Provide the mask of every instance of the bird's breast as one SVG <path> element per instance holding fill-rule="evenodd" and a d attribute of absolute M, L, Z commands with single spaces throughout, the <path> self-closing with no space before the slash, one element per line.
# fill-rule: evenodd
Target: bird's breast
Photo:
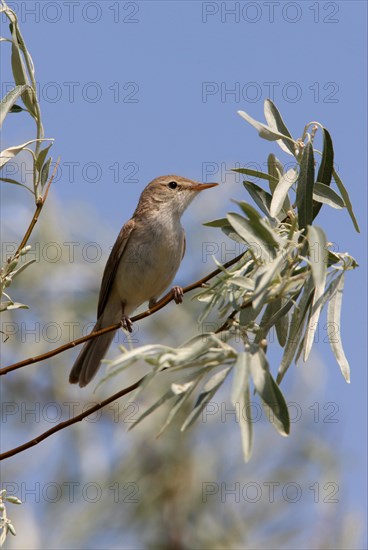
<path fill-rule="evenodd" d="M 121 301 L 135 308 L 141 304 L 153 298 L 158 298 L 171 284 L 180 265 L 183 253 L 184 243 L 184 231 L 180 224 L 168 226 L 151 223 L 149 224 L 141 224 L 135 229 L 128 242 L 120 260 L 116 276 L 115 285 Z"/>

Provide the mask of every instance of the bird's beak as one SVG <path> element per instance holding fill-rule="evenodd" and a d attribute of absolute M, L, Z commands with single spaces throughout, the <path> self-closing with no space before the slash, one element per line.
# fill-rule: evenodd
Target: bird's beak
<path fill-rule="evenodd" d="M 203 184 L 199 184 L 191 188 L 194 189 L 192 190 L 201 191 L 214 187 L 218 185 L 218 183 L 201 183 Z"/>

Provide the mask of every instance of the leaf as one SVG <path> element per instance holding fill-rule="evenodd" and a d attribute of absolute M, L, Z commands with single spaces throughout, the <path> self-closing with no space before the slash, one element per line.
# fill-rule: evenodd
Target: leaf
<path fill-rule="evenodd" d="M 237 213 L 228 213 L 227 218 L 229 222 L 238 235 L 242 238 L 253 251 L 256 256 L 268 261 L 270 256 L 274 255 L 274 249 L 275 243 L 272 237 L 265 236 L 259 223 L 257 224 L 253 224 Z"/>
<path fill-rule="evenodd" d="M 341 341 L 341 314 L 342 298 L 344 283 L 344 274 L 342 274 L 337 287 L 337 291 L 333 295 L 328 304 L 327 313 L 327 318 L 328 326 L 332 325 L 335 329 L 333 336 L 329 338 L 330 344 L 343 375 L 347 383 L 350 383 L 350 369 L 349 364 L 344 352 Z"/>
<path fill-rule="evenodd" d="M 277 184 L 284 172 L 284 168 L 282 164 L 272 152 L 268 157 L 267 162 L 268 168 L 268 172 L 274 179 L 269 181 L 269 186 L 272 194 Z"/>
<path fill-rule="evenodd" d="M 308 225 L 312 225 L 313 217 L 313 197 L 314 175 L 314 163 L 313 146 L 309 141 L 304 148 L 300 166 L 300 173 L 297 186 L 296 201 L 297 201 L 298 213 L 299 229 L 306 229 Z"/>
<path fill-rule="evenodd" d="M 28 186 L 10 178 L 6 178 L 0 177 L 0 181 L 2 181 L 13 184 L 21 186 L 25 188 L 33 195 L 34 195 L 34 193 Z"/>
<path fill-rule="evenodd" d="M 51 143 L 39 152 L 38 156 L 35 163 L 37 170 L 40 172 L 45 161 L 47 154 L 53 143 Z"/>
<path fill-rule="evenodd" d="M 220 218 L 222 219 L 218 219 L 203 223 L 204 226 L 215 227 L 223 227 L 224 225 L 228 225 L 228 222 L 226 218 Z"/>
<path fill-rule="evenodd" d="M 186 419 L 181 427 L 181 431 L 185 431 L 189 427 L 190 427 L 219 388 L 222 385 L 232 367 L 228 367 L 213 375 L 207 382 L 200 393 L 193 409 L 189 415 Z"/>
<path fill-rule="evenodd" d="M 176 384 L 172 384 L 169 390 L 155 402 L 152 406 L 147 409 L 129 426 L 129 430 L 132 429 L 146 417 L 148 416 L 167 401 L 176 397 L 176 402 L 174 406 L 171 410 L 167 419 L 157 436 L 159 436 L 170 423 L 173 419 L 176 413 L 184 402 L 191 394 L 203 376 L 201 376 L 194 380 L 189 378 L 181 385 L 181 392 L 177 391 Z"/>
<path fill-rule="evenodd" d="M 285 199 L 288 195 L 288 191 L 298 178 L 298 172 L 295 168 L 291 168 L 282 176 L 273 193 L 270 210 L 271 217 L 277 217 L 283 207 Z"/>
<path fill-rule="evenodd" d="M 274 278 L 279 276 L 281 270 L 281 266 L 287 261 L 284 254 L 280 253 L 273 261 L 268 263 L 260 268 L 257 273 L 258 274 L 255 280 L 255 291 L 252 300 L 252 305 L 255 309 L 261 304 L 264 298 L 264 294 L 268 292 L 271 283 Z"/>
<path fill-rule="evenodd" d="M 277 383 L 280 384 L 285 374 L 290 366 L 293 359 L 299 343 L 302 338 L 302 331 L 306 316 L 311 304 L 313 289 L 313 279 L 311 275 L 304 285 L 304 290 L 299 302 L 294 308 L 290 322 L 288 336 L 283 356 L 279 368 L 277 379 Z"/>
<path fill-rule="evenodd" d="M 349 195 L 342 181 L 335 170 L 333 170 L 333 177 L 336 183 L 342 197 L 344 201 L 346 207 L 356 230 L 359 234 L 360 232 L 359 226 L 355 217 Z"/>
<path fill-rule="evenodd" d="M 237 169 L 232 169 L 232 171 L 247 175 L 248 176 L 255 177 L 269 181 L 274 181 L 276 184 L 278 181 L 278 179 L 272 176 L 261 171 L 245 168 L 241 168 Z"/>
<path fill-rule="evenodd" d="M 279 388 L 270 374 L 267 360 L 263 350 L 256 346 L 252 345 L 249 352 L 250 358 L 250 369 L 255 389 L 262 401 L 262 403 L 270 421 L 276 429 L 281 435 L 286 436 L 290 433 L 290 422 L 288 410 L 285 400 Z"/>
<path fill-rule="evenodd" d="M 14 78 L 16 85 L 26 85 L 26 89 L 21 96 L 24 104 L 33 116 L 35 115 L 34 104 L 34 91 L 29 84 L 29 81 L 22 57 L 17 34 L 16 30 L 16 26 L 14 23 L 11 25 L 12 39 L 12 47 L 11 60 L 12 70 Z"/>
<path fill-rule="evenodd" d="M 259 132 L 259 136 L 269 141 L 277 141 L 281 139 L 288 139 L 288 136 L 286 136 L 266 125 L 257 121 L 251 117 L 243 111 L 239 110 L 238 114 L 250 124 Z"/>
<path fill-rule="evenodd" d="M 9 301 L 5 302 L 1 302 L 0 305 L 0 311 L 10 310 L 22 308 L 23 309 L 29 309 L 29 306 L 26 305 L 21 303 Z"/>
<path fill-rule="evenodd" d="M 318 173 L 317 177 L 317 181 L 329 187 L 331 183 L 333 169 L 334 159 L 334 153 L 332 141 L 331 137 L 327 129 L 323 128 L 323 148 L 321 162 Z M 319 212 L 322 206 L 319 202 L 317 205 L 314 201 L 313 206 L 313 219 L 315 219 Z M 314 196 L 315 201 L 317 200 Z"/>
<path fill-rule="evenodd" d="M 16 101 L 27 88 L 27 85 L 18 85 L 8 92 L 5 97 L 1 100 L 0 107 L 0 129 L 6 116 L 13 106 Z"/>
<path fill-rule="evenodd" d="M 42 169 L 40 178 L 41 188 L 43 188 L 46 183 L 48 179 L 49 171 L 52 158 L 50 157 L 43 166 Z"/>
<path fill-rule="evenodd" d="M 324 203 L 336 209 L 341 209 L 345 207 L 345 204 L 341 197 L 332 189 L 328 186 L 319 182 L 315 182 L 313 190 L 313 197 L 314 201 L 316 201 L 320 203 Z M 315 204 L 313 207 L 315 212 Z M 316 217 L 314 214 L 314 218 Z"/>
<path fill-rule="evenodd" d="M 20 266 L 17 270 L 14 271 L 10 274 L 13 280 L 16 276 L 17 276 L 23 271 L 30 265 L 37 261 L 35 260 L 37 259 L 31 259 L 24 264 Z"/>
<path fill-rule="evenodd" d="M 270 206 L 272 198 L 271 194 L 264 190 L 259 186 L 252 182 L 248 181 L 242 181 L 245 188 L 249 193 L 254 201 L 263 213 L 270 217 Z"/>
<path fill-rule="evenodd" d="M 264 112 L 266 120 L 270 128 L 279 132 L 283 135 L 288 137 L 290 139 L 282 139 L 278 140 L 278 144 L 284 152 L 289 154 L 294 155 L 294 146 L 292 137 L 283 120 L 278 110 L 275 105 L 270 99 L 266 99 L 264 103 Z"/>
<path fill-rule="evenodd" d="M 326 237 L 322 229 L 316 226 L 309 226 L 307 236 L 310 253 L 311 268 L 314 285 L 314 291 L 312 303 L 311 313 L 306 332 L 306 336 L 304 346 L 304 362 L 308 359 L 313 343 L 315 332 L 317 328 L 322 305 L 321 300 L 325 290 L 327 271 L 327 242 Z"/>
<path fill-rule="evenodd" d="M 270 325 L 272 326 L 277 323 L 282 319 L 282 317 L 286 316 L 291 308 L 293 307 L 301 292 L 301 289 L 296 292 L 296 293 L 286 300 L 282 307 L 273 314 L 269 321 Z"/>
<path fill-rule="evenodd" d="M 234 241 L 244 246 L 244 241 L 233 228 L 229 223 L 228 225 L 221 227 L 222 232 L 228 237 Z"/>
<path fill-rule="evenodd" d="M 16 104 L 12 106 L 9 111 L 11 113 L 17 113 L 22 112 L 27 110 L 23 108 Z"/>
<path fill-rule="evenodd" d="M 250 459 L 252 447 L 252 427 L 251 408 L 249 380 L 250 373 L 249 360 L 249 354 L 245 352 L 240 352 L 234 365 L 233 373 L 234 371 L 233 385 L 231 397 L 232 404 L 234 405 L 241 432 L 242 445 L 244 457 L 246 462 Z"/>
<path fill-rule="evenodd" d="M 276 234 L 267 220 L 263 220 L 257 210 L 252 206 L 244 201 L 234 201 L 236 200 L 232 201 L 239 205 L 242 210 L 249 218 L 249 222 L 254 229 L 258 234 L 264 241 L 270 247 L 274 249 L 278 248 L 279 244 L 279 238 L 277 234 Z"/>
<path fill-rule="evenodd" d="M 163 425 L 157 434 L 158 438 L 166 429 L 168 427 L 179 411 L 189 398 L 202 379 L 205 373 L 204 373 L 198 377 L 194 380 L 189 381 L 186 385 L 186 390 L 177 395 L 176 402 L 170 411 Z M 171 388 L 173 392 L 175 384 L 172 384 Z"/>
<path fill-rule="evenodd" d="M 254 282 L 252 279 L 245 277 L 236 276 L 230 278 L 229 281 L 230 284 L 233 284 L 245 290 L 250 291 L 254 291 Z"/>
<path fill-rule="evenodd" d="M 286 313 L 280 316 L 277 320 L 275 324 L 276 332 L 279 344 L 283 349 L 287 341 L 287 337 L 289 326 L 289 319 L 287 311 Z M 288 302 L 284 298 L 279 298 L 275 300 L 275 311 L 277 312 L 281 310 L 283 306 L 285 306 Z"/>
<path fill-rule="evenodd" d="M 48 139 L 34 139 L 20 145 L 11 147 L 0 152 L 0 168 L 1 168 L 9 161 L 13 158 L 21 151 L 29 145 L 36 142 L 45 141 L 51 141 Z"/>

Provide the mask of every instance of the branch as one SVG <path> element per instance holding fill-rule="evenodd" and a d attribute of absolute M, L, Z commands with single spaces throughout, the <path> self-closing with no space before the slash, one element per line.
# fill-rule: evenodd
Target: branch
<path fill-rule="evenodd" d="M 82 413 L 56 425 L 52 428 L 44 432 L 37 437 L 15 448 L 0 454 L 0 461 L 11 457 L 38 444 L 55 433 L 67 427 L 80 421 L 109 404 L 136 389 L 142 381 L 144 377 L 131 385 L 123 389 L 111 396 L 91 407 Z"/>
<path fill-rule="evenodd" d="M 143 377 L 134 383 L 84 411 L 84 412 L 58 424 L 52 428 L 44 432 L 37 437 L 19 446 L 0 454 L 0 461 L 9 458 L 26 450 L 38 444 L 55 433 L 80 421 L 111 403 L 119 399 L 134 390 L 140 385 L 144 378 Z M 120 328 L 120 324 L 92 333 L 84 338 L 79 339 L 47 353 L 4 368 L 0 370 L 0 374 L 5 374 L 11 370 L 33 363 L 40 361 L 45 358 L 50 357 L 98 335 Z M 132 321 L 139 320 L 152 314 L 161 309 L 173 299 L 173 292 L 169 291 L 151 310 L 148 310 L 132 318 Z M 182 289 L 186 293 L 201 286 L 213 277 L 221 273 L 222 269 L 218 268 L 203 278 Z M 223 269 L 229 267 L 241 259 L 244 253 L 231 260 L 222 265 Z M 229 321 L 231 321 L 236 313 L 234 310 L 225 322 L 223 326 L 218 329 L 216 333 L 226 329 Z"/>
<path fill-rule="evenodd" d="M 120 323 L 119 323 L 108 327 L 107 327 L 75 340 L 48 352 L 7 366 L 0 369 L 0 376 L 28 365 L 36 363 L 45 360 L 85 342 L 106 333 L 114 331 L 122 327 Z M 137 315 L 132 317 L 131 321 L 135 322 L 151 315 L 164 307 L 173 300 L 174 296 L 172 289 L 158 302 L 151 308 Z M 193 290 L 199 288 L 209 280 L 218 274 L 222 273 L 222 269 L 218 268 L 213 271 L 201 279 L 183 288 L 183 292 L 184 294 Z M 233 259 L 223 264 L 222 268 L 228 268 L 241 259 L 244 254 L 244 252 Z"/>
<path fill-rule="evenodd" d="M 26 245 L 35 226 L 37 222 L 42 209 L 45 203 L 49 190 L 51 184 L 55 176 L 58 166 L 60 158 L 59 157 L 56 163 L 52 174 L 45 190 L 44 195 L 38 198 L 37 203 L 36 209 L 30 224 L 15 254 L 15 258 Z"/>

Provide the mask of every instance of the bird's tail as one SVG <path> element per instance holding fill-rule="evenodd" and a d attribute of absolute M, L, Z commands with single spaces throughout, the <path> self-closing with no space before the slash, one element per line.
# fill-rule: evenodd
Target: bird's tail
<path fill-rule="evenodd" d="M 78 382 L 80 387 L 86 386 L 93 378 L 99 369 L 101 361 L 104 357 L 114 337 L 114 333 L 113 331 L 87 341 L 84 345 L 72 368 L 69 378 L 69 382 L 73 384 Z M 93 329 L 93 332 L 116 323 L 120 319 L 110 320 L 108 321 L 101 315 Z"/>

